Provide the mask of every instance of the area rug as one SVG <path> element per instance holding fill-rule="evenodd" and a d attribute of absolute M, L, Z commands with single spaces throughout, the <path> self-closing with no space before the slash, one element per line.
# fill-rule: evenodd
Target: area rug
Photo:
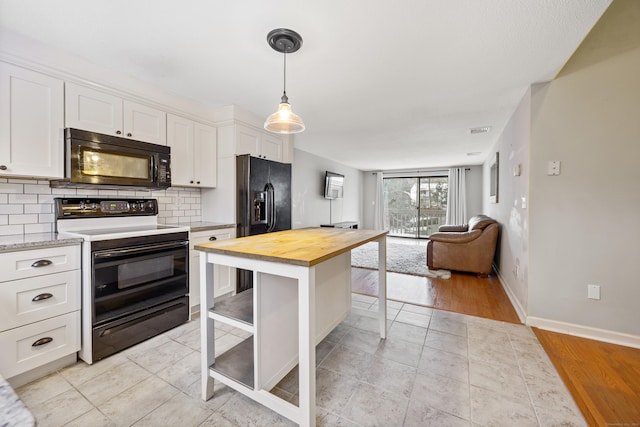
<path fill-rule="evenodd" d="M 398 243 L 391 243 L 387 242 L 386 250 L 387 254 L 387 271 L 405 274 L 435 278 L 447 279 L 451 277 L 450 271 L 446 270 L 428 270 L 426 263 L 426 247 L 423 245 L 414 245 Z M 373 242 L 353 249 L 351 253 L 352 266 L 355 267 L 378 270 L 378 244 Z"/>

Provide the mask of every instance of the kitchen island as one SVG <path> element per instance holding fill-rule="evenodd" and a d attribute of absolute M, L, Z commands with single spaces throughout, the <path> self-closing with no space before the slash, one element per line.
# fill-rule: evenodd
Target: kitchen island
<path fill-rule="evenodd" d="M 386 231 L 327 228 L 306 228 L 264 234 L 198 245 L 194 249 L 204 252 L 200 258 L 200 276 L 206 279 L 201 287 L 201 314 L 202 396 L 205 401 L 213 396 L 213 381 L 218 380 L 297 423 L 304 426 L 315 426 L 316 369 L 315 346 L 323 339 L 353 310 L 351 306 L 351 249 L 376 240 L 379 250 L 379 308 L 380 338 L 386 339 Z M 254 288 L 214 303 L 214 269 L 218 265 L 253 270 Z M 214 320 L 247 331 L 251 336 L 235 347 L 215 357 Z M 299 406 L 294 405 L 269 392 L 295 365 L 299 365 Z"/>

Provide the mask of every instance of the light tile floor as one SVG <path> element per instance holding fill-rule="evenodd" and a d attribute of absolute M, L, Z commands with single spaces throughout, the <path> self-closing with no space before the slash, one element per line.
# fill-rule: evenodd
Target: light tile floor
<path fill-rule="evenodd" d="M 388 338 L 382 342 L 377 334 L 378 322 L 372 317 L 351 315 L 317 347 L 317 425 L 325 426 L 582 426 L 587 424 L 533 333 L 528 327 L 389 301 L 388 306 Z M 39 426 L 287 426 L 293 423 L 221 384 L 216 384 L 215 396 L 206 403 L 200 399 L 200 350 L 199 318 L 184 325 L 92 365 L 81 362 L 18 389 L 17 393 L 34 414 Z M 216 351 L 221 352 L 244 340 L 247 333 L 217 324 Z M 272 392 L 297 404 L 298 394 L 297 369 L 293 369 Z M 377 309 L 377 298 L 353 294 L 353 306 L 370 310 L 373 317 Z"/>

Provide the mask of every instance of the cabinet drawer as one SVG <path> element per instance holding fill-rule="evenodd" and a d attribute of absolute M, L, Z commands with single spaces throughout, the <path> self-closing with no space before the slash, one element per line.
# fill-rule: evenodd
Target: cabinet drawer
<path fill-rule="evenodd" d="M 5 330 L 42 320 L 80 309 L 80 269 L 64 272 L 12 281 L 0 284 L 0 330 Z"/>
<path fill-rule="evenodd" d="M 8 378 L 38 367 L 78 351 L 80 347 L 80 335 L 79 331 L 80 319 L 80 310 L 70 313 L 0 333 L 0 348 L 4 349 L 0 353 L 0 373 L 3 377 Z"/>
<path fill-rule="evenodd" d="M 65 246 L 12 252 L 10 252 L 0 254 L 0 263 L 3 267 L 3 274 L 0 281 L 7 281 L 66 271 L 80 269 L 80 245 L 73 245 L 71 246 Z"/>
<path fill-rule="evenodd" d="M 225 228 L 227 229 L 222 229 L 206 231 L 194 232 L 191 233 L 189 238 L 190 244 L 190 249 L 193 250 L 195 245 L 200 244 L 208 243 L 211 241 L 222 240 L 226 240 L 235 237 L 235 228 Z"/>

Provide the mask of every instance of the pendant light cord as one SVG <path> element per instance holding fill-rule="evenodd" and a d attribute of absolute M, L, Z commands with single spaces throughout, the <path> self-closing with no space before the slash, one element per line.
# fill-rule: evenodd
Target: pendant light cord
<path fill-rule="evenodd" d="M 284 71 L 283 76 L 284 74 L 283 92 L 283 96 L 282 98 L 283 102 L 287 102 L 288 104 L 288 98 L 286 94 L 286 57 L 287 51 L 286 46 L 283 51 L 284 55 Z"/>

